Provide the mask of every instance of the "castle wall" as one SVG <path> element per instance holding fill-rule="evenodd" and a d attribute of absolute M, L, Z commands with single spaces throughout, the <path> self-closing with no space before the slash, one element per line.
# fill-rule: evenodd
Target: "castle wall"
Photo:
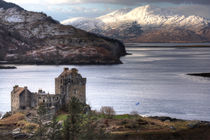
<path fill-rule="evenodd" d="M 20 103 L 19 100 L 19 96 L 13 92 L 15 91 L 13 89 L 11 96 L 11 111 L 13 112 L 17 110 L 18 110 L 20 105 L 18 104 Z"/>
<path fill-rule="evenodd" d="M 59 77 L 55 79 L 55 84 L 56 90 L 55 88 L 56 94 L 63 94 L 64 99 L 63 100 L 64 103 L 67 104 L 68 104 L 71 98 L 71 97 L 75 97 L 79 99 L 80 102 L 85 103 L 86 103 L 86 78 L 82 78 L 82 77 L 78 72 L 76 69 L 69 70 L 68 68 L 64 68 L 64 70 Z"/>
<path fill-rule="evenodd" d="M 61 85 L 60 82 L 61 84 L 61 79 L 59 78 L 55 78 L 55 94 L 61 94 Z"/>
<path fill-rule="evenodd" d="M 81 103 L 86 103 L 86 88 L 85 84 L 82 84 L 87 81 L 86 80 L 84 77 L 82 83 L 79 84 L 73 84 L 69 83 L 67 87 L 67 94 L 65 100 L 66 103 L 68 103 L 72 97 L 76 97 Z"/>
<path fill-rule="evenodd" d="M 31 96 L 31 108 L 36 108 L 38 105 L 38 97 L 37 93 L 32 93 Z"/>
<path fill-rule="evenodd" d="M 26 109 L 27 108 L 26 103 L 26 93 L 24 91 L 19 97 L 19 103 L 20 101 L 19 109 Z"/>
<path fill-rule="evenodd" d="M 61 99 L 61 95 L 59 94 L 54 95 L 56 94 L 39 94 L 37 95 L 38 97 L 38 106 L 40 104 L 44 104 L 48 107 L 53 107 L 54 105 L 55 109 L 59 109 L 60 108 L 62 104 Z"/>
<path fill-rule="evenodd" d="M 32 108 L 32 104 L 31 106 L 32 102 L 32 94 L 34 94 L 30 92 L 27 88 L 26 86 L 25 88 L 25 92 L 24 90 L 25 98 L 25 108 Z"/>

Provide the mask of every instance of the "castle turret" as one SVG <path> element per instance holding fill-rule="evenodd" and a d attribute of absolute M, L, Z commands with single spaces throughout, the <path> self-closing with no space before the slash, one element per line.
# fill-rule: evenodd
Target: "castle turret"
<path fill-rule="evenodd" d="M 28 89 L 27 87 L 20 87 L 17 85 L 13 87 L 13 91 L 11 93 L 11 111 L 14 112 L 19 110 L 23 110 L 27 108 L 31 108 L 32 107 L 31 102 L 32 102 L 31 99 L 32 94 Z"/>
<path fill-rule="evenodd" d="M 69 71 L 69 68 L 66 68 L 65 66 L 64 71 Z"/>

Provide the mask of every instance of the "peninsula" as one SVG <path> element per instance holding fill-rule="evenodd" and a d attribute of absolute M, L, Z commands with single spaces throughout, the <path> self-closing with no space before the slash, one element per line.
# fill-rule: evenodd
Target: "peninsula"
<path fill-rule="evenodd" d="M 121 64 L 120 57 L 125 55 L 126 53 L 125 47 L 123 43 L 115 39 L 111 39 L 106 37 L 101 36 L 78 29 L 75 28 L 69 25 L 62 25 L 57 21 L 43 13 L 33 12 L 25 10 L 16 4 L 10 3 L 0 0 L 0 56 L 0 61 L 4 61 L 8 64 L 49 64 L 53 65 L 64 64 Z"/>

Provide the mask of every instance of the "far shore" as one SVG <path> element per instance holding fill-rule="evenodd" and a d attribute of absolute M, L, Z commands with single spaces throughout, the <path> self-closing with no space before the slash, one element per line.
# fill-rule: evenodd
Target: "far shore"
<path fill-rule="evenodd" d="M 186 74 L 188 75 L 195 76 L 206 77 L 210 78 L 210 73 L 192 73 L 190 74 Z"/>
<path fill-rule="evenodd" d="M 194 48 L 204 47 L 208 48 L 210 47 L 210 43 L 194 43 L 196 44 L 192 43 L 169 43 L 171 42 L 167 43 L 162 43 L 159 42 L 155 43 L 124 43 L 126 47 L 182 47 L 180 48 L 184 47 L 188 48 L 186 47 L 196 47 Z"/>
<path fill-rule="evenodd" d="M 178 46 L 163 46 L 165 45 L 161 46 L 157 45 L 157 46 L 154 45 L 150 46 L 144 45 L 146 46 L 142 45 L 140 46 L 136 44 L 128 44 L 130 45 L 126 44 L 124 45 L 127 47 L 166 47 L 164 48 L 174 47 L 187 48 L 193 47 L 196 48 L 210 48 L 210 46 L 200 45 L 192 45 L 184 46 L 186 45 Z"/>
<path fill-rule="evenodd" d="M 16 67 L 14 66 L 1 66 L 0 64 L 0 69 L 16 69 Z"/>

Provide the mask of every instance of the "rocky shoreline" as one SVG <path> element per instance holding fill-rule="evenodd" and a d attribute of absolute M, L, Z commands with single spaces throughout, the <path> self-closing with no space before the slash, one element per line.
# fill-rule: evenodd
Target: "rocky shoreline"
<path fill-rule="evenodd" d="M 37 61 L 33 59 L 29 58 L 25 60 L 21 60 L 21 59 L 19 60 L 9 61 L 4 64 L 15 65 L 108 65 L 123 64 L 121 60 L 119 59 L 106 59 L 102 58 L 92 59 L 93 58 L 89 59 L 80 59 L 80 57 L 75 57 L 71 59 L 75 59 L 73 61 L 71 60 L 55 60 L 49 61 L 44 59 L 42 60 Z"/>

